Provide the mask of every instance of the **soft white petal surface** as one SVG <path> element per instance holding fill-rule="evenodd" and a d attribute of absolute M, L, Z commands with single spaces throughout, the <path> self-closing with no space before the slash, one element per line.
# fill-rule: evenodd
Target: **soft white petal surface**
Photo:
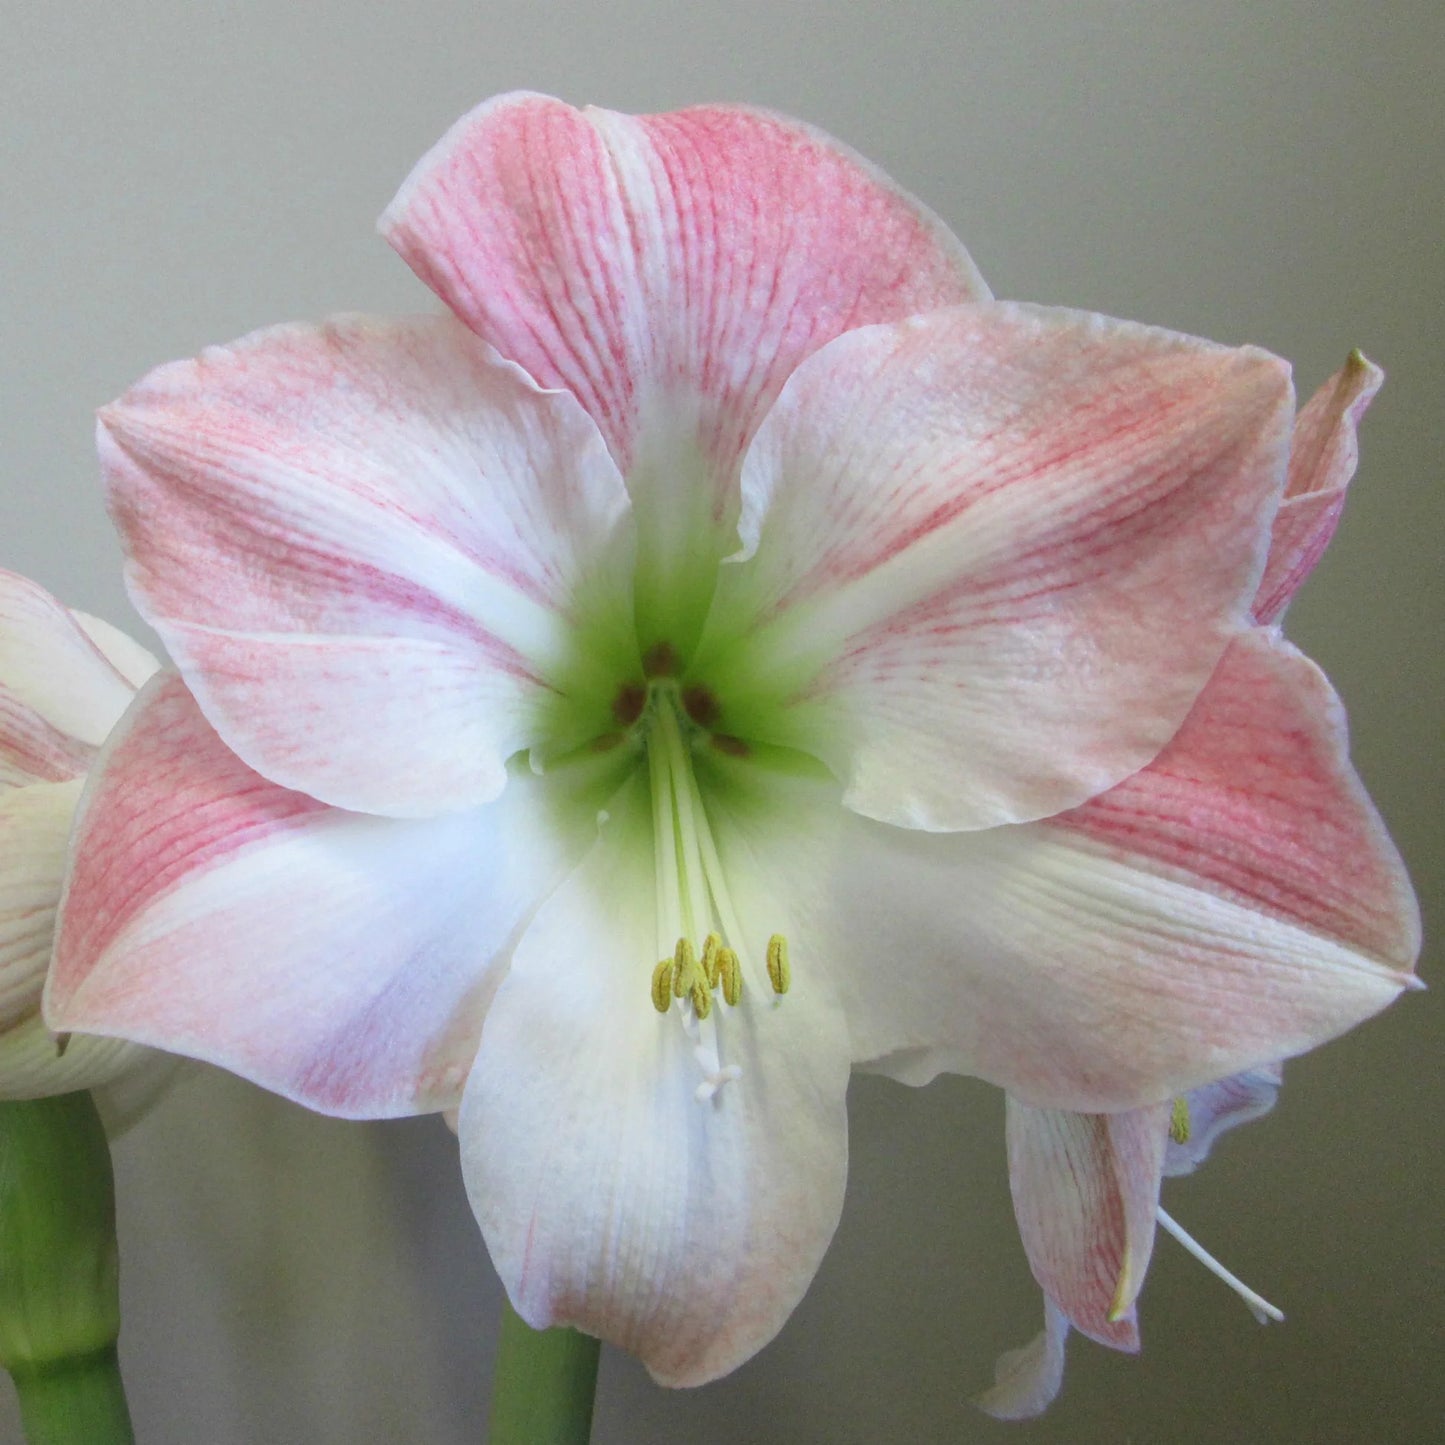
<path fill-rule="evenodd" d="M 761 736 L 816 752 L 846 783 L 846 805 L 885 821 L 931 829 L 972 829 L 1048 816 L 1094 795 L 1146 764 L 1176 731 L 1231 637 L 1245 623 L 1283 479 L 1292 402 L 1287 369 L 1276 357 L 1085 314 L 990 304 L 958 307 L 844 335 L 803 364 L 788 383 L 744 459 L 741 561 L 725 569 L 697 676 L 737 703 L 746 731 L 752 694 Z"/>
<path fill-rule="evenodd" d="M 394 321 L 342 318 L 320 327 L 281 326 L 155 371 L 101 415 L 100 446 L 136 603 L 161 634 L 211 723 L 238 753 L 267 777 L 337 805 L 397 816 L 425 815 L 489 801 L 504 785 L 506 759 L 537 736 L 540 713 L 595 663 L 599 636 L 614 636 L 606 606 L 625 611 L 626 591 L 608 569 L 626 564 L 626 493 L 597 430 L 570 396 L 544 393 L 449 317 Z"/>
<path fill-rule="evenodd" d="M 738 788 L 757 790 L 775 819 L 753 837 L 764 868 L 807 920 L 845 999 L 855 1060 L 916 1084 L 943 1070 L 980 1075 L 1034 1105 L 1102 1112 L 1155 1102 L 1224 1076 L 1306 1050 L 1382 1008 L 1413 982 L 1409 971 L 1419 944 L 1418 915 L 1400 862 L 1348 764 L 1337 703 L 1317 669 L 1287 645 L 1260 631 L 1238 641 L 1185 728 L 1152 767 L 1085 808 L 1049 822 L 946 836 L 890 827 L 844 812 L 828 784 L 734 768 Z"/>
<path fill-rule="evenodd" d="M 0 569 L 0 791 L 35 781 L 58 782 L 81 775 L 133 696 L 135 687 L 155 670 L 156 662 L 146 651 L 107 624 L 68 610 L 35 582 Z"/>
<path fill-rule="evenodd" d="M 798 960 L 795 990 L 778 1003 L 753 969 L 738 1007 L 713 1006 L 719 1061 L 742 1070 L 706 1101 L 696 1097 L 711 1064 L 700 1061 L 676 1005 L 660 1016 L 649 1000 L 649 979 L 659 946 L 645 784 L 640 777 L 613 804 L 593 851 L 529 926 L 488 1014 L 458 1128 L 468 1189 L 490 1252 L 518 1312 L 535 1327 L 569 1323 L 638 1354 L 661 1383 L 699 1384 L 733 1369 L 773 1337 L 802 1296 L 833 1233 L 841 1207 L 846 1167 L 847 1038 L 822 959 Z M 786 895 L 777 895 L 761 928 L 787 929 Z"/>
<path fill-rule="evenodd" d="M 373 1117 L 441 1109 L 455 1103 L 473 1055 L 483 1013 L 517 930 L 586 842 L 591 813 L 552 809 L 537 780 L 518 774 L 497 804 L 422 822 L 347 813 L 268 783 L 226 749 L 174 674 L 151 683 L 105 749 L 80 812 L 45 1012 L 51 1027 L 133 1039 L 213 1062 L 326 1113 Z"/>

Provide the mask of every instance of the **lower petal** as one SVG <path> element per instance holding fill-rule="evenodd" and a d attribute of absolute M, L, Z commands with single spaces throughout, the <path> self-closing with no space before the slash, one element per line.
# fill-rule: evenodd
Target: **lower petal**
<path fill-rule="evenodd" d="M 1035 1278 L 1079 1330 L 1110 1347 L 1133 1350 L 1139 1346 L 1132 1310 L 1152 1253 L 1162 1165 L 1169 1131 L 1170 1107 L 1167 1103 L 1105 1116 L 1029 1107 L 1010 1097 L 1007 1106 L 1007 1137 L 1011 1188 L 1020 1231 Z"/>
<path fill-rule="evenodd" d="M 1015 1420 L 1032 1418 L 1042 1413 L 1055 1399 L 1062 1385 L 1069 1323 L 1063 1312 L 1045 1295 L 1045 1327 L 1030 1343 L 1000 1355 L 995 1366 L 995 1384 L 975 1399 L 977 1406 L 997 1419 Z"/>
<path fill-rule="evenodd" d="M 646 789 L 639 778 L 613 805 L 600 841 L 529 926 L 488 1015 L 460 1118 L 464 1174 L 491 1256 L 520 1315 L 535 1327 L 570 1324 L 640 1355 L 658 1382 L 697 1385 L 737 1367 L 776 1334 L 808 1286 L 839 1219 L 846 1171 L 847 1042 L 840 1011 L 821 975 L 780 1001 L 748 984 L 737 1007 L 716 1004 L 708 1025 L 685 1024 L 681 1004 L 660 1015 L 649 1001 L 649 979 L 657 948 L 657 918 L 653 908 L 630 903 L 655 896 Z M 717 1086 L 717 1066 L 741 1071 Z"/>

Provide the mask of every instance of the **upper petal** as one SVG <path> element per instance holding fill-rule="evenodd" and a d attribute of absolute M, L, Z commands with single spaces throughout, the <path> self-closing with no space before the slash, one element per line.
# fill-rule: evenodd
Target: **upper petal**
<path fill-rule="evenodd" d="M 802 123 L 738 106 L 706 106 L 639 118 L 593 108 L 579 110 L 544 96 L 515 93 L 490 100 L 459 121 L 417 167 L 381 220 L 382 231 L 417 273 L 477 332 L 543 384 L 570 390 L 602 429 L 639 508 L 638 614 L 645 646 L 663 638 L 684 649 L 695 639 L 710 588 L 693 585 L 731 546 L 737 514 L 737 460 L 788 375 L 806 355 L 847 329 L 989 294 L 963 249 L 934 216 L 847 148 Z"/>
<path fill-rule="evenodd" d="M 1311 1048 L 1382 1008 L 1408 986 L 1419 939 L 1417 909 L 1398 857 L 1346 759 L 1339 703 L 1316 668 L 1281 640 L 1262 630 L 1236 640 L 1184 727 L 1153 765 L 1084 808 L 1043 823 L 946 836 L 893 828 L 827 809 L 815 784 L 775 790 L 782 826 L 759 837 L 781 886 L 808 898 L 819 947 L 834 963 L 857 1059 L 913 1083 L 945 1070 L 981 1075 L 1034 1105 L 1106 1112 L 1159 1101 L 1216 1079 Z"/>
<path fill-rule="evenodd" d="M 1261 623 L 1277 622 L 1295 592 L 1318 561 L 1333 534 L 1343 508 L 1345 492 L 1358 463 L 1358 424 L 1385 379 L 1382 371 L 1356 350 L 1344 366 L 1318 390 L 1299 414 L 1295 427 L 1285 496 L 1274 522 L 1268 562 L 1254 601 L 1254 614 Z"/>
<path fill-rule="evenodd" d="M 725 568 L 700 665 L 719 694 L 738 700 L 739 726 L 818 753 L 844 782 L 848 807 L 910 828 L 968 829 L 1047 816 L 1080 803 L 1146 764 L 1175 732 L 1247 612 L 1283 477 L 1291 397 L 1286 367 L 1273 356 L 1083 314 L 990 304 L 962 307 L 845 335 L 800 367 L 757 435 L 744 463 L 743 563 Z"/>
<path fill-rule="evenodd" d="M 736 1367 L 773 1337 L 803 1294 L 838 1221 L 846 1166 L 847 1045 L 841 1015 L 823 970 L 799 974 L 797 988 L 780 1002 L 750 978 L 736 1007 L 717 1003 L 711 1018 L 718 1058 L 706 1058 L 708 1039 L 689 1036 L 678 1004 L 660 1016 L 648 996 L 659 936 L 646 780 L 639 776 L 614 803 L 595 847 L 529 926 L 489 1013 L 458 1123 L 468 1190 L 494 1262 L 520 1315 L 536 1328 L 569 1323 L 639 1354 L 657 1380 L 672 1385 L 700 1384 Z M 698 1092 L 716 1062 L 742 1070 L 707 1099 Z M 779 896 L 759 926 L 786 927 L 788 898 Z"/>
<path fill-rule="evenodd" d="M 542 95 L 515 93 L 492 98 L 461 119 L 416 167 L 381 220 L 382 231 L 418 274 L 476 331 L 543 385 L 568 388 L 595 418 L 624 470 L 632 467 L 640 429 L 652 408 L 691 400 L 701 444 L 726 475 L 785 379 L 803 357 L 846 329 L 988 294 L 964 250 L 937 218 L 846 147 L 801 122 L 739 106 L 701 106 L 661 115 L 630 116 L 591 107 L 582 111 Z"/>
<path fill-rule="evenodd" d="M 45 1010 L 51 1027 L 132 1039 L 213 1062 L 326 1113 L 373 1117 L 439 1109 L 455 1103 L 472 1058 L 481 1019 L 518 923 L 565 869 L 592 815 L 585 807 L 570 815 L 539 802 L 530 779 L 520 776 L 496 804 L 431 820 L 397 820 L 344 812 L 260 778 L 224 746 L 173 673 L 151 682 L 102 754 L 80 810 Z"/>
<path fill-rule="evenodd" d="M 149 654 L 107 624 L 73 613 L 37 584 L 17 574 L 0 570 L 0 789 L 37 781 L 56 782 L 79 776 L 133 696 L 134 689 L 157 665 Z"/>
<path fill-rule="evenodd" d="M 161 634 L 213 726 L 246 761 L 270 779 L 340 806 L 406 817 L 475 805 L 501 790 L 507 757 L 536 738 L 544 718 L 587 692 L 586 681 L 623 630 L 610 624 L 628 600 L 610 569 L 624 562 L 627 497 L 599 435 L 569 396 L 543 393 L 449 317 L 387 322 L 345 317 L 321 327 L 281 326 L 155 371 L 101 415 L 100 446 L 136 603 Z"/>

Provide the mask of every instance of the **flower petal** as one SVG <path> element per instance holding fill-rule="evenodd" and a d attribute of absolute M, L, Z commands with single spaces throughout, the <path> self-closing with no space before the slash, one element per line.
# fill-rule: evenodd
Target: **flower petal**
<path fill-rule="evenodd" d="M 1057 1396 L 1063 1381 L 1066 1343 L 1069 1331 L 1068 1319 L 1046 1294 L 1044 1298 L 1045 1327 L 1029 1344 L 999 1355 L 995 1365 L 995 1384 L 975 1398 L 974 1404 L 992 1416 L 1004 1420 L 1028 1419 L 1041 1414 Z"/>
<path fill-rule="evenodd" d="M 118 1040 L 74 1038 L 62 1050 L 56 1036 L 41 1019 L 41 996 L 53 949 L 55 916 L 60 894 L 67 842 L 82 783 L 77 779 L 56 783 L 37 783 L 0 793 L 0 1098 L 33 1098 L 91 1088 L 112 1082 L 150 1056 L 147 1050 Z"/>
<path fill-rule="evenodd" d="M 846 782 L 845 804 L 873 818 L 926 829 L 969 829 L 1045 817 L 1082 802 L 1146 764 L 1173 735 L 1246 614 L 1283 477 L 1290 402 L 1287 368 L 1276 357 L 1084 314 L 995 304 L 960 307 L 846 335 L 801 366 L 758 434 L 744 465 L 743 565 L 727 568 L 700 666 L 714 668 L 707 680 L 777 742 L 812 749 Z"/>
<path fill-rule="evenodd" d="M 656 896 L 646 781 L 640 775 L 613 804 L 598 844 L 530 924 L 490 1010 L 459 1118 L 464 1174 L 490 1253 L 517 1310 L 534 1328 L 569 1323 L 640 1355 L 656 1379 L 668 1385 L 700 1384 L 737 1366 L 775 1335 L 807 1287 L 839 1218 L 846 1167 L 847 1048 L 842 1019 L 823 972 L 807 974 L 781 1003 L 749 979 L 738 1006 L 714 1005 L 717 1060 L 698 1053 L 676 1004 L 659 1016 L 649 999 L 649 978 L 659 945 L 657 911 L 634 901 Z M 718 1061 L 742 1073 L 702 1100 L 698 1089 Z"/>
<path fill-rule="evenodd" d="M 1113 1349 L 1137 1350 L 1138 1334 L 1132 1311 L 1152 1254 L 1161 1175 L 1170 1122 L 1169 1102 L 1114 1114 L 1084 1114 L 1063 1110 L 1032 1108 L 1011 1097 L 1007 1101 L 1006 1127 L 1011 1189 L 1021 1236 L 1036 1280 L 1078 1329 Z"/>
<path fill-rule="evenodd" d="M 945 1070 L 982 1076 L 1033 1105 L 1102 1112 L 1157 1102 L 1231 1074 L 1304 1051 L 1378 1011 L 1409 986 L 1419 935 L 1415 903 L 1398 857 L 1346 759 L 1339 704 L 1318 670 L 1285 642 L 1262 630 L 1236 641 L 1184 727 L 1154 765 L 1084 808 L 1045 823 L 942 836 L 891 827 L 839 811 L 824 783 L 769 779 L 768 792 L 779 821 L 754 836 L 763 864 L 806 916 L 816 952 L 829 959 L 845 1002 L 855 1061 L 914 1084 Z"/>
<path fill-rule="evenodd" d="M 1345 492 L 1358 463 L 1357 427 L 1383 382 L 1384 373 L 1356 350 L 1342 369 L 1327 381 L 1300 412 L 1295 428 L 1285 497 L 1274 521 L 1268 563 L 1254 602 L 1254 614 L 1260 623 L 1278 622 L 1294 593 L 1315 566 L 1333 534 L 1344 506 Z"/>
<path fill-rule="evenodd" d="M 1277 1064 L 1267 1064 L 1204 1085 L 1189 1092 L 1186 1097 L 1190 1125 L 1188 1137 L 1182 1141 L 1171 1137 L 1165 1154 L 1164 1175 L 1171 1177 L 1192 1173 L 1208 1156 L 1221 1134 L 1263 1116 L 1274 1107 L 1282 1080 L 1282 1068 Z"/>
<path fill-rule="evenodd" d="M 56 782 L 82 775 L 99 745 L 130 702 L 136 685 L 131 674 L 157 666 L 149 654 L 109 626 L 70 612 L 39 585 L 19 575 L 0 570 L 0 790 L 37 781 Z M 92 625 L 109 635 L 97 642 L 89 630 Z M 124 667 L 114 662 L 123 643 Z"/>
<path fill-rule="evenodd" d="M 370 1117 L 429 1111 L 455 1103 L 475 1049 L 481 1019 L 514 931 L 582 847 L 592 814 L 551 809 L 526 774 L 514 779 L 496 805 L 422 822 L 350 814 L 267 782 L 225 749 L 177 678 L 169 673 L 150 684 L 105 749 L 81 807 L 45 1010 L 52 1028 L 123 1037 L 214 1062 L 324 1113 Z"/>
<path fill-rule="evenodd" d="M 780 387 L 804 356 L 847 329 L 988 294 L 965 251 L 939 220 L 860 157 L 811 126 L 745 107 L 709 105 L 661 115 L 629 116 L 524 92 L 493 97 L 459 121 L 416 167 L 379 223 L 390 243 L 465 322 L 543 385 L 571 390 L 597 422 L 624 471 L 630 469 L 648 409 L 690 395 L 696 408 L 700 440 L 711 457 L 735 460 Z"/>
<path fill-rule="evenodd" d="M 449 317 L 387 322 L 345 317 L 321 327 L 281 326 L 157 370 L 101 415 L 100 444 L 136 603 L 161 634 L 210 722 L 245 760 L 270 779 L 346 808 L 412 817 L 476 805 L 501 791 L 508 756 L 535 739 L 540 717 L 606 649 L 611 619 L 593 589 L 625 598 L 600 577 L 625 551 L 626 493 L 595 429 L 569 396 L 543 393 Z M 589 647 L 576 636 L 585 616 Z"/>
<path fill-rule="evenodd" d="M 687 578 L 728 551 L 737 509 L 737 463 L 750 437 L 788 375 L 806 355 L 847 329 L 989 294 L 965 252 L 937 218 L 845 146 L 801 123 L 748 108 L 716 105 L 642 117 L 571 107 L 543 95 L 513 94 L 493 98 L 462 119 L 417 166 L 381 220 L 381 230 L 413 269 L 474 330 L 546 386 L 565 388 L 578 398 L 605 435 L 638 505 L 642 559 L 638 601 L 645 643 L 663 635 L 679 646 L 701 619 L 685 608 Z"/>

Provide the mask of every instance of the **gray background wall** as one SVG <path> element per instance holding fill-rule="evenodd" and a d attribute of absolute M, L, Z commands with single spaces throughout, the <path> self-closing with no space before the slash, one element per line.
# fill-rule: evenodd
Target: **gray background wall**
<path fill-rule="evenodd" d="M 151 365 L 274 320 L 427 304 L 371 225 L 410 165 L 455 117 L 488 93 L 521 85 L 637 111 L 726 97 L 765 103 L 819 122 L 879 162 L 953 224 L 1000 295 L 1087 307 L 1271 349 L 1293 359 L 1305 394 L 1359 344 L 1391 373 L 1364 432 L 1364 465 L 1337 543 L 1291 615 L 1291 632 L 1330 672 L 1351 708 L 1357 761 L 1410 862 L 1436 938 L 1442 929 L 1441 591 L 1442 167 L 1445 13 L 1438 3 L 889 0 L 885 3 L 417 0 L 402 4 L 202 1 L 2 3 L 0 45 L 0 563 L 36 576 L 73 603 L 132 625 L 95 482 L 89 413 Z M 1042 1424 L 1003 1428 L 969 1409 L 996 1352 L 1030 1335 L 1040 1312 L 1008 1211 L 998 1096 L 958 1079 L 916 1093 L 871 1079 L 854 1086 L 851 1190 L 840 1233 L 810 1294 L 776 1344 L 726 1382 L 689 1394 L 657 1391 L 633 1360 L 604 1355 L 596 1436 L 600 1442 L 839 1441 L 1296 1442 L 1433 1440 L 1442 1414 L 1442 1012 L 1437 989 L 1293 1067 L 1279 1112 L 1229 1142 L 1204 1175 L 1168 1187 L 1167 1205 L 1291 1318 L 1262 1332 L 1220 1285 L 1163 1240 L 1143 1300 L 1145 1355 L 1136 1362 L 1076 1341 L 1064 1396 Z M 462 1199 L 451 1139 L 435 1119 L 365 1126 L 322 1121 L 212 1073 L 179 1090 L 119 1147 L 128 1380 L 141 1439 L 157 1445 L 482 1439 L 498 1288 Z M 0 1398 L 0 1438 L 19 1438 L 9 1395 Z"/>

